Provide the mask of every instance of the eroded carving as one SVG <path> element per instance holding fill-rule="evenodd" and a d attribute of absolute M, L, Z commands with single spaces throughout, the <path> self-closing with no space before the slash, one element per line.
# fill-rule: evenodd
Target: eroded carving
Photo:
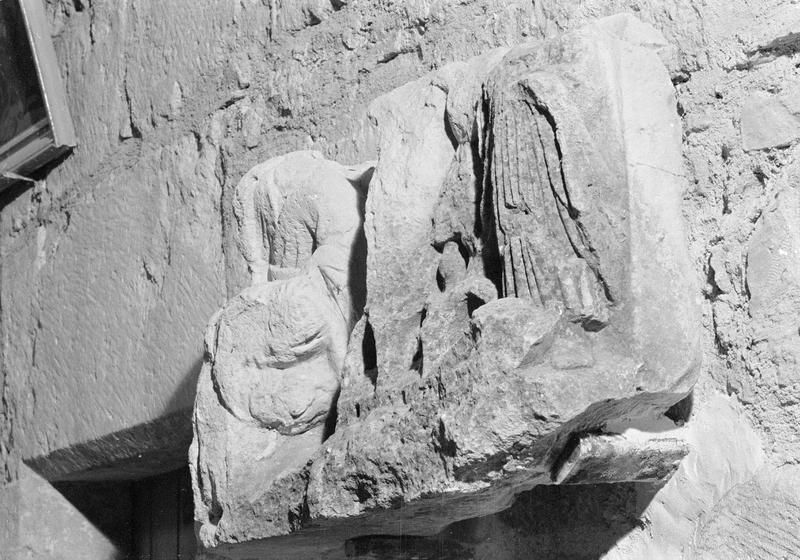
<path fill-rule="evenodd" d="M 211 374 L 223 405 L 236 417 L 287 434 L 303 432 L 325 420 L 339 386 L 339 377 L 350 331 L 363 310 L 365 291 L 364 281 L 365 251 L 362 228 L 364 191 L 359 187 L 363 169 L 347 168 L 325 160 L 313 152 L 296 152 L 266 162 L 249 171 L 238 185 L 234 209 L 241 228 L 240 246 L 253 274 L 253 285 L 227 304 L 215 322 L 209 340 L 213 363 Z"/>
<path fill-rule="evenodd" d="M 207 547 L 300 531 L 298 544 L 380 533 L 433 534 L 452 521 L 503 510 L 520 490 L 539 484 L 654 479 L 672 474 L 687 448 L 678 441 L 634 442 L 604 432 L 614 422 L 661 414 L 687 394 L 699 373 L 699 323 L 680 210 L 682 161 L 680 129 L 670 79 L 657 55 L 666 45 L 658 33 L 628 16 L 610 18 L 555 39 L 492 52 L 468 62 L 457 63 L 381 97 L 369 109 L 379 143 L 374 175 L 304 154 L 290 154 L 253 169 L 239 186 L 243 249 L 257 283 L 225 306 L 209 336 L 209 368 L 201 379 L 196 432 L 197 481 L 209 530 Z M 267 540 L 264 548 L 281 557 L 295 554 L 288 541 Z M 321 448 L 325 418 L 335 402 L 339 422 Z M 368 251 L 365 270 L 356 257 L 362 216 Z M 363 181 L 369 180 L 369 196 L 362 208 Z M 225 435 L 213 422 L 227 421 Z M 650 467 L 634 468 L 643 457 Z"/>
<path fill-rule="evenodd" d="M 220 438 L 219 428 L 203 421 L 209 410 L 198 406 L 196 413 L 197 441 L 197 483 L 207 490 L 205 509 L 226 508 L 228 496 L 220 496 L 227 474 L 215 471 L 213 462 L 224 458 L 233 464 L 255 452 L 255 460 L 267 464 L 266 479 L 257 481 L 268 488 L 282 472 L 269 466 L 301 465 L 322 440 L 339 392 L 341 371 L 349 336 L 364 307 L 366 248 L 363 235 L 363 207 L 371 165 L 349 168 L 326 160 L 317 152 L 294 152 L 268 161 L 251 169 L 237 185 L 234 211 L 240 228 L 239 245 L 252 273 L 252 285 L 230 300 L 210 323 L 206 339 L 207 354 L 198 402 L 215 400 L 231 418 L 224 418 L 234 438 L 249 431 L 257 441 L 244 438 L 240 445 L 256 445 L 249 450 L 233 445 L 222 450 L 226 457 L 220 457 L 213 444 L 202 446 L 210 438 Z M 217 519 L 209 519 L 203 537 L 213 542 Z M 301 435 L 300 444 L 286 440 Z"/>
<path fill-rule="evenodd" d="M 503 66 L 492 79 L 488 91 L 489 116 L 487 162 L 491 170 L 490 183 L 494 195 L 495 223 L 498 241 L 502 247 L 504 295 L 531 298 L 543 305 L 558 303 L 575 319 L 600 328 L 608 321 L 608 301 L 604 293 L 600 259 L 593 245 L 593 237 L 608 241 L 616 237 L 607 223 L 601 223 L 599 229 L 591 234 L 583 217 L 587 212 L 603 215 L 604 201 L 619 196 L 603 161 L 594 154 L 594 145 L 579 118 L 561 124 L 582 139 L 583 165 L 564 168 L 559 131 L 553 114 L 540 92 L 545 90 L 552 101 L 570 104 L 569 91 L 558 76 L 531 71 L 527 64 Z M 604 196 L 589 208 L 578 209 L 571 199 L 585 200 L 586 196 L 576 195 L 575 190 L 593 188 L 602 190 Z M 574 169 L 582 175 L 567 181 L 567 172 Z M 528 72 L 518 77 L 521 68 Z"/>

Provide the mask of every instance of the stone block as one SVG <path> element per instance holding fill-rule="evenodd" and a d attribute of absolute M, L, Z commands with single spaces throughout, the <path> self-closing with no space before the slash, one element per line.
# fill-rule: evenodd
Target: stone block
<path fill-rule="evenodd" d="M 749 292 L 749 313 L 752 320 L 754 347 L 778 369 L 778 384 L 782 386 L 796 386 L 800 380 L 796 369 L 800 361 L 800 326 L 797 319 L 800 309 L 800 225 L 800 193 L 794 184 L 785 184 L 775 199 L 759 218 L 747 249 L 747 285 Z"/>
<path fill-rule="evenodd" d="M 658 482 L 669 479 L 679 466 L 681 461 L 689 452 L 688 444 L 678 439 L 672 438 L 657 438 L 640 441 L 633 441 L 622 436 L 596 435 L 587 435 L 578 439 L 573 449 L 563 459 L 554 471 L 553 478 L 558 484 L 586 484 L 632 482 Z"/>
<path fill-rule="evenodd" d="M 800 104 L 797 90 L 776 95 L 763 92 L 755 92 L 749 96 L 742 107 L 741 124 L 742 145 L 745 151 L 752 151 L 787 147 L 800 137 Z"/>
<path fill-rule="evenodd" d="M 254 167 L 236 187 L 240 245 L 251 269 L 253 284 L 225 306 L 211 322 L 195 411 L 195 440 L 190 454 L 202 543 L 212 553 L 240 559 L 267 553 L 289 558 L 334 548 L 344 539 L 373 534 L 433 535 L 455 521 L 494 513 L 509 506 L 517 492 L 554 481 L 593 482 L 668 479 L 687 450 L 678 441 L 631 442 L 601 433 L 615 420 L 661 414 L 690 392 L 699 372 L 699 315 L 681 214 L 682 177 L 681 134 L 672 84 L 658 53 L 665 42 L 656 31 L 628 16 L 617 16 L 552 39 L 498 51 L 444 69 L 378 98 L 369 110 L 378 141 L 378 161 L 348 168 L 308 152 L 293 152 Z"/>
<path fill-rule="evenodd" d="M 2 557 L 11 560 L 70 560 L 76 558 L 90 558 L 94 560 L 122 560 L 126 555 L 124 547 L 113 541 L 100 530 L 50 484 L 35 473 L 23 466 L 17 481 L 0 488 L 0 540 L 2 544 Z"/>
<path fill-rule="evenodd" d="M 800 470 L 793 464 L 776 469 L 766 468 L 751 480 L 735 487 L 710 511 L 705 514 L 695 536 L 696 552 L 692 557 L 701 560 L 721 560 L 725 558 L 750 558 L 757 560 L 796 556 L 800 543 L 797 528 L 800 523 Z"/>
<path fill-rule="evenodd" d="M 91 195 L 60 219 L 29 227 L 2 242 L 2 282 L 6 295 L 1 313 L 7 339 L 2 358 L 16 405 L 15 444 L 20 455 L 49 477 L 61 477 L 144 455 L 162 454 L 168 463 L 162 469 L 179 468 L 174 449 L 185 449 L 190 437 L 189 422 L 197 377 L 203 359 L 202 336 L 208 318 L 226 298 L 219 201 L 222 189 L 214 174 L 218 153 L 212 143 L 186 134 L 167 147 L 148 151 L 131 168 L 108 175 Z"/>

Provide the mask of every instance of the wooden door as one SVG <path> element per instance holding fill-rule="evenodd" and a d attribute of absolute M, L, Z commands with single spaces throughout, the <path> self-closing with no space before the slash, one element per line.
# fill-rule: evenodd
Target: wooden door
<path fill-rule="evenodd" d="M 192 492 L 187 468 L 182 470 L 140 480 L 133 483 L 132 492 L 132 509 L 133 525 L 132 560 L 189 560 L 193 558 L 196 550 L 193 522 Z"/>

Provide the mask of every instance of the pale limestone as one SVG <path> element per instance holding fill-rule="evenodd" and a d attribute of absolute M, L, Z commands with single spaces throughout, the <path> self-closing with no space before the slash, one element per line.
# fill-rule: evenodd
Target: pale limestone
<path fill-rule="evenodd" d="M 591 554 L 615 558 L 691 558 L 692 527 L 700 515 L 751 471 L 756 458 L 775 464 L 798 461 L 798 410 L 790 383 L 781 387 L 793 368 L 775 369 L 762 341 L 752 351 L 745 258 L 754 224 L 772 204 L 779 179 L 792 157 L 792 149 L 743 152 L 739 127 L 742 103 L 755 91 L 784 92 L 796 79 L 794 49 L 798 7 L 785 0 L 741 3 L 718 0 L 655 0 L 515 1 L 340 3 L 316 25 L 300 11 L 318 2 L 198 2 L 188 5 L 138 0 L 124 3 L 50 2 L 50 24 L 82 141 L 75 153 L 48 174 L 46 184 L 22 194 L 2 209 L 2 352 L 7 424 L 0 439 L 11 448 L 76 476 L 123 455 L 134 461 L 143 449 L 182 451 L 184 433 L 172 428 L 188 420 L 204 325 L 215 309 L 246 286 L 246 265 L 234 244 L 232 192 L 241 175 L 258 162 L 311 144 L 342 163 L 375 158 L 373 130 L 362 116 L 369 100 L 450 60 L 469 57 L 491 48 L 573 29 L 600 16 L 628 9 L 664 33 L 677 48 L 680 59 L 668 64 L 688 131 L 702 114 L 713 126 L 684 140 L 690 186 L 682 206 L 689 228 L 694 277 L 707 281 L 703 331 L 704 365 L 689 428 L 702 431 L 677 476 L 658 494 L 618 486 L 538 488 L 504 513 L 457 525 L 417 551 L 510 560 L 535 550 L 544 558 Z M 348 542 L 347 553 L 407 553 L 405 546 L 423 547 L 419 540 L 379 537 Z M 169 167 L 176 144 L 192 145 L 192 135 L 212 157 L 193 171 L 189 158 L 181 158 L 180 174 L 158 175 L 156 167 Z M 184 92 L 182 109 L 173 122 L 165 119 L 176 82 Z M 378 62 L 395 43 L 398 28 L 412 40 L 390 62 Z M 173 218 L 162 231 L 149 220 L 155 209 Z M 168 281 L 142 292 L 138 278 L 157 279 L 162 271 Z M 87 285 L 87 273 L 103 267 L 99 284 Z M 749 176 L 755 182 L 742 197 L 736 184 Z M 51 344 L 56 336 L 78 351 L 75 355 Z M 713 249 L 715 278 L 706 280 L 708 255 Z M 753 503 L 771 498 L 761 485 L 751 496 Z M 324 546 L 305 548 L 305 559 L 323 555 Z M 169 196 L 142 196 L 158 183 Z M 126 362 L 116 350 L 128 344 L 134 357 Z M 65 451 L 79 460 L 65 464 L 53 451 Z M 173 409 L 180 422 L 162 422 L 161 414 Z M 72 309 L 84 310 L 87 322 L 75 321 Z M 139 230 L 158 233 L 140 244 Z M 653 500 L 645 512 L 629 505 Z M 43 309 L 54 309 L 38 328 Z M 243 126 L 246 106 L 256 108 Z"/>
<path fill-rule="evenodd" d="M 231 300 L 212 321 L 195 410 L 195 442 L 191 453 L 201 539 L 211 552 L 239 558 L 262 551 L 296 556 L 313 541 L 332 546 L 345 534 L 393 533 L 399 521 L 405 534 L 429 535 L 460 519 L 490 514 L 509 506 L 516 493 L 539 483 L 667 480 L 687 451 L 686 445 L 668 440 L 618 445 L 614 436 L 566 461 L 578 470 L 564 474 L 555 469 L 580 434 L 598 431 L 617 419 L 662 413 L 690 391 L 699 372 L 698 313 L 680 210 L 682 183 L 681 135 L 670 78 L 658 55 L 665 43 L 652 28 L 620 15 L 548 41 L 493 52 L 410 83 L 376 100 L 369 109 L 378 142 L 378 161 L 351 169 L 304 152 L 283 155 L 253 168 L 239 183 L 235 205 L 241 248 L 253 275 L 253 285 Z M 367 183 L 363 252 L 355 252 L 361 208 L 355 193 Z M 365 294 L 364 317 L 352 294 Z M 297 533 L 291 540 L 268 538 Z"/>
<path fill-rule="evenodd" d="M 239 508 L 272 493 L 288 492 L 302 503 L 303 477 L 291 472 L 301 468 L 324 438 L 326 420 L 339 394 L 341 370 L 351 329 L 363 310 L 365 249 L 362 230 L 364 190 L 373 167 L 347 168 L 326 160 L 318 152 L 293 152 L 258 165 L 244 176 L 237 187 L 234 209 L 240 225 L 239 245 L 252 271 L 252 285 L 227 303 L 211 321 L 206 337 L 206 360 L 200 376 L 195 413 L 195 442 L 190 454 L 202 543 L 210 547 L 220 538 L 234 538 L 242 531 Z"/>
<path fill-rule="evenodd" d="M 774 148 L 786 148 L 800 137 L 800 106 L 796 100 L 797 92 L 793 92 L 779 96 L 765 92 L 753 92 L 742 107 L 741 122 L 742 145 L 745 150 L 750 151 Z"/>

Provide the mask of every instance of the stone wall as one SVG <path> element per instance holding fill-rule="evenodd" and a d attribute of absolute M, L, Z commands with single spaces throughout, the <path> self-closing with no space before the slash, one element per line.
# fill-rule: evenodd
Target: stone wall
<path fill-rule="evenodd" d="M 742 1 L 712 0 L 516 1 L 512 0 L 343 2 L 330 0 L 152 1 L 47 0 L 47 10 L 79 140 L 76 151 L 36 177 L 36 185 L 4 192 L 0 214 L 0 337 L 3 410 L 2 456 L 8 478 L 15 479 L 22 458 L 50 479 L 99 476 L 131 476 L 168 470 L 183 460 L 205 324 L 226 298 L 246 285 L 246 269 L 233 240 L 232 192 L 244 172 L 256 163 L 291 150 L 313 148 L 342 163 L 355 163 L 375 156 L 364 110 L 371 99 L 448 62 L 576 27 L 597 17 L 628 10 L 657 28 L 680 49 L 671 71 L 684 127 L 684 150 L 688 183 L 683 204 L 695 273 L 704 293 L 704 369 L 694 395 L 692 417 L 680 430 L 694 448 L 674 478 L 660 491 L 641 486 L 533 491 L 506 513 L 454 526 L 439 542 L 458 543 L 477 558 L 522 558 L 534 547 L 543 556 L 638 558 L 771 557 L 800 554 L 794 531 L 799 514 L 800 336 L 796 318 L 800 305 L 798 198 L 800 112 L 797 29 L 800 8 L 788 0 Z M 400 558 L 396 542 L 352 542 L 353 552 L 381 550 Z M 542 508 L 555 513 L 542 522 Z"/>

